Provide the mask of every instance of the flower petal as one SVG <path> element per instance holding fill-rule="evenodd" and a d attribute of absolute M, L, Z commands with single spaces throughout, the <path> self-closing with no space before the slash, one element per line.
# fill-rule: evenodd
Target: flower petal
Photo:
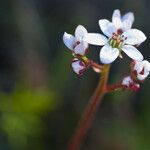
<path fill-rule="evenodd" d="M 125 86 L 129 87 L 130 84 L 134 82 L 133 81 L 131 77 L 129 76 L 125 77 L 124 77 L 122 81 L 122 85 L 126 85 Z"/>
<path fill-rule="evenodd" d="M 83 40 L 90 44 L 102 46 L 103 45 L 105 45 L 108 40 L 106 37 L 101 34 L 97 33 L 87 33 L 87 34 L 84 38 Z"/>
<path fill-rule="evenodd" d="M 73 60 L 71 65 L 74 72 L 79 75 L 82 75 L 85 70 L 86 66 L 85 66 L 84 62 L 81 61 L 77 59 L 75 59 Z"/>
<path fill-rule="evenodd" d="M 138 80 L 142 80 L 141 81 L 145 80 L 145 77 L 146 79 L 149 74 L 149 72 L 146 72 L 146 73 L 142 75 L 140 74 L 137 75 Z"/>
<path fill-rule="evenodd" d="M 124 31 L 130 29 L 131 28 L 134 21 L 134 14 L 131 12 L 126 13 L 122 18 L 123 28 Z"/>
<path fill-rule="evenodd" d="M 122 26 L 121 15 L 120 10 L 116 9 L 118 10 L 114 10 L 112 17 L 112 23 L 114 24 L 117 29 L 122 28 Z"/>
<path fill-rule="evenodd" d="M 137 29 L 130 29 L 126 31 L 121 35 L 125 35 L 123 36 L 128 38 L 126 40 L 125 42 L 126 44 L 133 45 L 139 44 L 145 41 L 146 39 L 146 38 L 145 34 L 141 31 Z"/>
<path fill-rule="evenodd" d="M 88 49 L 88 44 L 85 42 L 81 42 L 81 43 L 77 45 L 74 49 L 74 53 L 76 54 L 83 55 L 85 54 L 87 47 Z"/>
<path fill-rule="evenodd" d="M 83 37 L 87 34 L 87 30 L 81 25 L 78 25 L 76 29 L 75 30 L 75 36 L 77 41 L 81 41 Z"/>
<path fill-rule="evenodd" d="M 149 75 L 150 69 L 150 63 L 146 60 L 142 61 L 134 61 L 135 64 L 133 70 L 136 71 L 137 78 L 142 81 L 143 80 Z"/>
<path fill-rule="evenodd" d="M 73 50 L 73 49 L 75 45 L 75 37 L 72 35 L 65 32 L 63 36 L 63 41 L 66 46 L 71 50 Z"/>
<path fill-rule="evenodd" d="M 116 28 L 113 23 L 112 23 L 109 21 L 105 19 L 101 19 L 100 21 L 99 19 L 99 25 L 102 31 L 106 36 L 111 37 L 113 32 L 114 34 L 116 32 Z"/>
<path fill-rule="evenodd" d="M 104 45 L 106 46 L 103 46 L 100 52 L 100 59 L 103 64 L 107 64 L 111 63 L 117 58 L 119 54 L 119 50 L 116 48 L 112 48 L 112 47 L 108 45 Z"/>
<path fill-rule="evenodd" d="M 143 61 L 135 61 L 134 60 L 135 64 L 133 69 L 139 74 L 143 69 L 144 68 Z M 145 69 L 144 70 L 145 72 Z"/>
<path fill-rule="evenodd" d="M 122 49 L 128 56 L 134 60 L 141 61 L 143 60 L 143 55 L 134 47 L 130 45 L 124 45 L 122 48 Z"/>
<path fill-rule="evenodd" d="M 148 72 L 150 72 L 150 62 L 149 62 L 146 60 L 143 61 L 145 67 L 145 71 Z"/>

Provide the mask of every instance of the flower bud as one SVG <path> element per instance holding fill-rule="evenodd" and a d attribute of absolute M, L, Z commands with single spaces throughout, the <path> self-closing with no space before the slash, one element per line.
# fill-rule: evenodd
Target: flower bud
<path fill-rule="evenodd" d="M 84 72 L 86 68 L 86 66 L 84 62 L 76 58 L 74 59 L 73 59 L 72 63 L 71 67 L 72 66 L 74 72 L 79 75 L 83 75 Z"/>
<path fill-rule="evenodd" d="M 140 85 L 133 81 L 133 79 L 129 76 L 125 77 L 122 81 L 122 85 L 126 87 L 126 88 L 130 88 L 131 90 L 135 91 L 139 90 L 140 86 Z"/>
<path fill-rule="evenodd" d="M 134 62 L 133 71 L 134 75 L 136 76 L 138 80 L 142 81 L 146 79 L 145 78 L 149 75 L 150 69 L 150 63 L 146 60 L 142 61 L 136 61 Z"/>

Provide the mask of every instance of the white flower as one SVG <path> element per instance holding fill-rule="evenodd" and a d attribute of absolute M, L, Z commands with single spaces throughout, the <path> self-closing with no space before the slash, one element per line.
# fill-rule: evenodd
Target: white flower
<path fill-rule="evenodd" d="M 125 77 L 122 81 L 122 85 L 126 87 L 126 88 L 130 88 L 131 90 L 136 91 L 140 88 L 140 85 L 134 82 L 132 78 L 129 76 Z"/>
<path fill-rule="evenodd" d="M 79 75 L 83 75 L 84 71 L 85 71 L 86 67 L 85 63 L 80 60 L 76 58 L 74 59 L 73 59 L 72 63 L 71 67 L 72 66 L 74 72 Z"/>
<path fill-rule="evenodd" d="M 149 75 L 150 71 L 150 63 L 146 60 L 142 61 L 136 61 L 134 62 L 135 64 L 133 68 L 133 70 L 139 81 L 140 79 L 142 81 L 143 80 Z"/>
<path fill-rule="evenodd" d="M 85 55 L 87 51 L 88 45 L 88 43 L 84 41 L 83 40 L 83 39 L 87 33 L 87 31 L 82 25 L 78 25 L 76 29 L 75 30 L 75 36 L 72 35 L 65 32 L 63 36 L 63 41 L 66 46 L 74 53 L 80 55 Z"/>
<path fill-rule="evenodd" d="M 112 17 L 112 22 L 108 21 L 109 20 L 103 19 L 99 20 L 99 24 L 102 31 L 106 36 L 106 37 L 100 34 L 96 33 L 87 33 L 87 34 L 84 39 L 84 40 L 90 44 L 103 46 L 100 52 L 100 59 L 102 63 L 107 64 L 112 63 L 118 56 L 122 57 L 121 55 L 121 51 L 124 51 L 128 56 L 134 60 L 140 61 L 143 60 L 143 56 L 142 55 L 137 49 L 135 46 L 140 44 L 146 40 L 146 38 L 145 34 L 141 31 L 137 29 L 131 29 L 134 19 L 133 13 L 129 13 L 125 14 L 121 19 L 120 11 L 119 10 L 115 10 Z"/>

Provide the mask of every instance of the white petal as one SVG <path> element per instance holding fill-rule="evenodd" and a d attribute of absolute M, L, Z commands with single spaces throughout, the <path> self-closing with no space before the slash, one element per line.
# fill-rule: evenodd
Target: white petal
<path fill-rule="evenodd" d="M 122 24 L 121 17 L 120 10 L 116 9 L 118 10 L 114 10 L 112 17 L 112 21 L 115 26 L 117 29 L 122 28 Z"/>
<path fill-rule="evenodd" d="M 122 49 L 128 56 L 134 60 L 141 61 L 143 60 L 143 55 L 134 47 L 130 45 L 124 45 L 122 48 Z"/>
<path fill-rule="evenodd" d="M 143 69 L 144 65 L 143 67 L 143 61 L 135 61 L 135 64 L 133 69 L 136 70 L 137 73 L 140 73 Z"/>
<path fill-rule="evenodd" d="M 115 33 L 117 30 L 113 23 L 112 23 L 109 21 L 105 19 L 101 19 L 100 21 L 99 19 L 99 25 L 102 31 L 106 36 L 111 37 L 113 33 Z"/>
<path fill-rule="evenodd" d="M 97 45 L 102 46 L 100 45 L 105 45 L 107 43 L 108 39 L 104 36 L 102 34 L 96 33 L 88 33 L 84 38 L 83 40 L 90 44 Z"/>
<path fill-rule="evenodd" d="M 75 45 L 75 37 L 73 35 L 69 34 L 68 34 L 65 32 L 63 36 L 63 41 L 66 46 L 71 50 L 73 50 L 73 49 Z"/>
<path fill-rule="evenodd" d="M 87 48 L 88 48 L 88 44 L 85 42 L 81 42 L 81 43 L 77 45 L 74 49 L 75 54 L 84 55 Z"/>
<path fill-rule="evenodd" d="M 143 61 L 143 62 L 145 70 L 145 72 L 150 72 L 150 62 L 149 62 L 146 60 Z"/>
<path fill-rule="evenodd" d="M 134 21 L 134 14 L 131 12 L 127 13 L 122 17 L 122 19 L 123 27 L 124 31 L 130 29 L 131 28 Z"/>
<path fill-rule="evenodd" d="M 138 79 L 142 81 L 142 80 L 146 80 L 145 79 L 149 74 L 149 72 L 148 72 L 144 74 L 143 75 L 139 74 L 137 76 Z"/>
<path fill-rule="evenodd" d="M 103 46 L 100 52 L 100 59 L 103 64 L 107 64 L 111 63 L 117 58 L 119 54 L 119 50 L 116 48 L 112 48 L 112 47 L 108 45 L 104 45 L 106 46 Z"/>
<path fill-rule="evenodd" d="M 81 41 L 83 37 L 87 34 L 87 30 L 81 25 L 78 25 L 75 31 L 75 36 L 77 41 Z"/>
<path fill-rule="evenodd" d="M 145 34 L 141 31 L 137 29 L 130 29 L 126 31 L 121 35 L 123 35 L 128 38 L 126 39 L 125 43 L 127 44 L 134 45 L 139 44 L 145 41 L 146 39 L 146 38 Z"/>

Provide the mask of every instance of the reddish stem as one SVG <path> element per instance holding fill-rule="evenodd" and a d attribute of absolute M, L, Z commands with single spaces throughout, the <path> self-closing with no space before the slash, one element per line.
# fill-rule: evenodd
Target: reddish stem
<path fill-rule="evenodd" d="M 93 61 L 91 61 L 91 66 L 96 68 L 100 70 L 104 69 L 103 68 L 103 65 L 100 65 L 96 63 Z"/>
<path fill-rule="evenodd" d="M 82 56 L 77 57 L 76 55 L 76 57 L 84 62 L 87 66 L 95 68 L 99 70 L 99 72 L 101 72 L 104 66 L 102 65 L 100 65 L 96 63 L 92 60 L 89 59 L 85 56 L 80 57 Z"/>
<path fill-rule="evenodd" d="M 107 85 L 107 86 L 105 90 L 106 93 L 110 92 L 121 89 L 125 89 L 128 88 L 120 83 L 115 83 L 117 84 Z"/>
<path fill-rule="evenodd" d="M 105 65 L 101 73 L 101 78 L 97 87 L 86 108 L 80 121 L 71 139 L 70 140 L 69 144 L 67 148 L 67 150 L 78 150 L 87 132 L 90 127 L 92 122 L 97 109 L 101 102 L 104 95 L 105 95 L 105 91 L 108 78 L 109 71 L 110 67 L 110 65 Z"/>

